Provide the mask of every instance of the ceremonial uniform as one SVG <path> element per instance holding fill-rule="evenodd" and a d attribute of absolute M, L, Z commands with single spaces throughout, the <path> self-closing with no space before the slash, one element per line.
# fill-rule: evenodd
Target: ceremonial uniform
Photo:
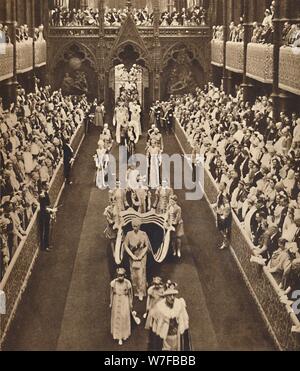
<path fill-rule="evenodd" d="M 167 187 L 159 187 L 156 192 L 155 208 L 157 213 L 160 214 L 165 214 L 167 211 L 169 205 L 170 199 L 174 194 L 173 190 L 171 188 Z"/>
<path fill-rule="evenodd" d="M 111 332 L 113 339 L 121 341 L 126 340 L 131 336 L 131 313 L 133 296 L 132 293 L 132 286 L 129 280 L 125 279 L 123 282 L 119 282 L 117 279 L 111 282 L 111 308 L 112 312 L 111 317 Z"/>
<path fill-rule="evenodd" d="M 167 219 L 170 225 L 172 225 L 175 229 L 175 234 L 177 238 L 180 238 L 184 236 L 184 228 L 182 216 L 182 210 L 180 206 L 176 204 L 174 205 L 170 205 L 167 211 Z"/>

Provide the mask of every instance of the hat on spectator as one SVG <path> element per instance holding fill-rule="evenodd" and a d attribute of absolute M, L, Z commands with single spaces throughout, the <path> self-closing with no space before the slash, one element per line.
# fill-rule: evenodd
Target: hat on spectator
<path fill-rule="evenodd" d="M 296 223 L 300 223 L 300 209 L 295 209 L 294 214 L 294 222 Z"/>

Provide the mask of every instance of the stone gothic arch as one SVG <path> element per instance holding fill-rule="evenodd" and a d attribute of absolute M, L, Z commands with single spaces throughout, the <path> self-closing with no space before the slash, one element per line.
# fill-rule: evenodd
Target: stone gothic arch
<path fill-rule="evenodd" d="M 96 72 L 97 68 L 97 59 L 93 51 L 86 45 L 77 41 L 73 40 L 63 44 L 53 56 L 49 62 L 48 60 L 48 64 L 51 70 L 61 61 L 65 59 L 65 54 L 73 48 L 77 48 L 77 50 L 83 54 L 86 61 L 88 61 L 91 66 L 91 67 L 95 69 Z"/>
<path fill-rule="evenodd" d="M 124 59 L 128 50 L 131 49 L 134 54 L 132 61 L 135 61 L 136 64 L 139 64 L 147 68 L 150 73 L 153 69 L 152 61 L 150 60 L 148 52 L 142 49 L 140 45 L 134 41 L 125 41 L 116 48 L 111 55 L 108 65 L 110 69 L 117 64 L 127 62 Z"/>
<path fill-rule="evenodd" d="M 186 94 L 195 91 L 197 86 L 203 86 L 206 82 L 206 77 L 208 73 L 205 61 L 206 50 L 205 51 L 197 45 L 192 42 L 184 42 L 181 41 L 174 44 L 167 49 L 163 55 L 163 56 L 160 68 L 161 72 L 161 95 L 163 99 L 169 98 L 168 96 L 176 94 Z"/>
<path fill-rule="evenodd" d="M 121 27 L 117 38 L 112 46 L 110 53 L 107 53 L 106 60 L 106 66 L 108 66 L 108 70 L 114 66 L 117 61 L 121 59 L 120 56 L 127 49 L 125 48 L 131 47 L 137 56 L 137 62 L 139 62 L 150 71 L 153 71 L 153 61 L 149 52 L 138 30 L 135 22 L 133 19 L 132 15 L 128 14 L 128 16 L 124 23 Z"/>
<path fill-rule="evenodd" d="M 64 94 L 79 94 L 77 95 L 85 94 L 92 98 L 97 97 L 98 93 L 98 85 L 97 62 L 95 55 L 87 46 L 75 41 L 71 41 L 71 42 L 64 44 L 55 54 L 50 64 L 51 78 L 51 84 L 54 89 L 62 89 Z"/>
<path fill-rule="evenodd" d="M 191 54 L 192 59 L 196 59 L 206 73 L 207 71 L 207 65 L 206 61 L 209 56 L 209 48 L 200 48 L 196 43 L 190 42 L 184 42 L 180 41 L 172 45 L 167 49 L 163 55 L 161 65 L 161 71 L 165 70 L 164 69 L 168 64 L 170 60 L 174 59 L 174 54 L 178 50 L 182 48 L 185 48 L 187 52 Z"/>

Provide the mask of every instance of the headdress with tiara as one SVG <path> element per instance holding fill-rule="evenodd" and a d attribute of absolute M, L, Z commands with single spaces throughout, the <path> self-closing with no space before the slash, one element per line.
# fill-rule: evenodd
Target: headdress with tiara
<path fill-rule="evenodd" d="M 126 270 L 123 268 L 118 268 L 116 271 L 118 276 L 126 276 Z"/>
<path fill-rule="evenodd" d="M 140 227 L 142 223 L 141 219 L 137 218 L 132 221 L 132 226 L 136 226 Z"/>
<path fill-rule="evenodd" d="M 163 294 L 164 297 L 171 295 L 178 295 L 179 293 L 179 291 L 177 289 L 178 286 L 177 283 L 173 282 L 170 280 L 168 280 L 165 286 L 165 290 Z"/>

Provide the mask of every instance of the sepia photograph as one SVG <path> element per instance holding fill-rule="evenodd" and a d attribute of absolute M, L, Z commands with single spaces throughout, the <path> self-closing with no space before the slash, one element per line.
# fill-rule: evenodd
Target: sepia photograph
<path fill-rule="evenodd" d="M 300 352 L 300 0 L 0 0 L 0 352 L 97 352 L 104 367 L 129 367 L 200 366 L 199 352 Z"/>

